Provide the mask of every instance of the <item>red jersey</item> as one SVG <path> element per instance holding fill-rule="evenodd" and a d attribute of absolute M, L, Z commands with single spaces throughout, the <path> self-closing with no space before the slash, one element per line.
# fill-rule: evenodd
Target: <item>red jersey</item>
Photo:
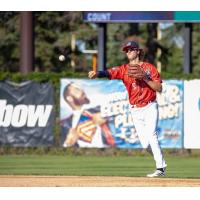
<path fill-rule="evenodd" d="M 138 107 L 142 107 L 142 105 L 145 105 L 152 101 L 156 100 L 156 91 L 153 90 L 145 81 L 141 80 L 136 80 L 136 79 L 129 76 L 128 75 L 128 64 L 123 64 L 123 65 L 115 67 L 112 68 L 107 70 L 109 72 L 110 78 L 111 79 L 117 79 L 122 80 L 128 92 L 129 97 L 129 101 L 131 105 L 137 105 Z M 145 72 L 153 81 L 162 82 L 160 76 L 160 75 L 155 66 L 149 63 L 145 62 L 141 65 L 141 67 Z"/>

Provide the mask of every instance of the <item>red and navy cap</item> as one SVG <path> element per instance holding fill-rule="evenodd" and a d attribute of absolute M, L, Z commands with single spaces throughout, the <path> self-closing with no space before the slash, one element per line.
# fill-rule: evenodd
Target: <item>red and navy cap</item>
<path fill-rule="evenodd" d="M 142 50 L 139 48 L 139 44 L 135 41 L 131 41 L 127 42 L 124 46 L 122 50 L 125 51 L 126 51 L 131 48 L 132 50 L 132 48 L 135 49 Z"/>

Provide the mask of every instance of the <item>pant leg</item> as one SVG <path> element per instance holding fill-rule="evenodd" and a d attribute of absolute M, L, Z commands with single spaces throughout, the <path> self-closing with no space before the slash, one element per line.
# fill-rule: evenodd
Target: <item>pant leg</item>
<path fill-rule="evenodd" d="M 150 147 L 152 151 L 154 159 L 156 163 L 156 168 L 161 168 L 166 167 L 166 164 L 159 144 L 157 135 L 156 130 L 157 125 L 158 115 L 157 103 L 151 103 L 145 107 L 139 108 L 134 109 L 136 108 L 131 109 L 131 112 L 134 124 L 140 141 L 143 148 L 148 148 L 150 144 Z"/>
<path fill-rule="evenodd" d="M 158 119 L 158 107 L 157 103 L 153 102 L 150 106 L 145 109 L 145 131 L 147 135 L 148 139 L 153 155 L 154 159 L 156 163 L 156 168 L 163 168 L 167 166 L 165 161 L 164 158 L 163 153 L 160 146 L 158 139 L 157 133 L 156 131 Z"/>
<path fill-rule="evenodd" d="M 142 109 L 136 109 L 132 108 L 131 111 L 132 118 L 134 126 L 135 126 L 136 132 L 140 141 L 141 144 L 144 149 L 148 148 L 149 144 L 148 138 L 147 137 L 145 133 L 144 132 L 145 127 L 144 114 Z"/>

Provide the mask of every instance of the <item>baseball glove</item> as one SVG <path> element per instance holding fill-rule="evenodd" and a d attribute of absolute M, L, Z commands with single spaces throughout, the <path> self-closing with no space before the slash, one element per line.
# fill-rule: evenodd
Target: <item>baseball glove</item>
<path fill-rule="evenodd" d="M 132 77 L 133 78 L 141 80 L 142 79 L 145 77 L 145 73 L 141 68 L 139 65 L 135 64 L 136 65 L 130 65 L 129 63 L 128 72 L 128 76 Z"/>

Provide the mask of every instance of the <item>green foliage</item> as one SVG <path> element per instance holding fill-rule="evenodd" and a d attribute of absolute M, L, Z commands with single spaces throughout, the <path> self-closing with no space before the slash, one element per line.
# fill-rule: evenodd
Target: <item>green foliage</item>
<path fill-rule="evenodd" d="M 83 59 L 85 59 L 85 55 L 81 51 L 76 43 L 74 52 L 72 52 L 71 42 L 72 40 L 72 35 L 74 35 L 76 42 L 81 42 L 85 45 L 87 49 L 97 49 L 97 33 L 96 28 L 93 24 L 87 23 L 83 23 L 82 16 L 82 12 L 53 12 L 47 11 L 49 12 L 33 12 L 35 28 L 34 29 L 35 42 L 34 40 L 35 48 L 35 71 L 52 71 L 56 72 L 74 70 L 71 66 L 71 59 L 75 59 L 75 65 L 80 68 L 84 67 Z M 19 71 L 20 53 L 20 12 L 0 12 L 0 52 L 1 50 L 0 59 L 0 71 L 6 71 L 15 72 Z M 60 62 L 58 58 L 60 54 L 64 54 L 66 58 L 65 62 Z"/>
<path fill-rule="evenodd" d="M 185 80 L 199 79 L 199 75 L 195 73 L 188 74 L 180 73 L 168 72 L 162 71 L 161 74 L 162 79 L 166 79 L 166 80 L 170 79 Z"/>
<path fill-rule="evenodd" d="M 163 51 L 161 54 L 160 60 L 162 64 L 162 70 L 166 72 L 175 73 L 173 74 L 178 74 L 183 72 L 183 44 L 180 42 L 183 42 L 183 36 L 182 31 L 183 33 L 184 24 L 170 24 L 172 25 L 168 25 L 166 28 L 162 29 L 162 38 L 160 42 L 160 43 L 166 50 L 167 51 Z"/>
<path fill-rule="evenodd" d="M 33 80 L 39 82 L 49 82 L 53 84 L 54 86 L 58 87 L 58 86 L 60 83 L 60 79 L 63 78 L 86 78 L 88 73 L 84 72 L 75 73 L 71 71 L 68 71 L 66 72 L 57 73 L 53 72 L 34 72 L 24 75 L 20 73 L 14 73 L 8 72 L 0 73 L 0 81 L 9 80 L 16 82 L 19 82 L 29 80 Z"/>
<path fill-rule="evenodd" d="M 199 23 L 195 23 L 194 25 L 193 23 L 193 27 L 192 44 L 192 57 L 193 69 L 193 73 L 197 74 L 200 78 L 200 34 L 199 36 L 200 29 L 200 25 Z"/>
<path fill-rule="evenodd" d="M 122 51 L 122 42 L 126 39 L 129 28 L 129 25 L 127 24 L 121 24 L 115 23 L 117 24 L 108 24 L 107 27 L 107 32 L 108 36 L 107 41 L 107 61 L 106 65 L 109 67 L 112 66 L 117 66 L 122 64 L 123 63 L 127 62 L 126 59 L 125 55 Z"/>
<path fill-rule="evenodd" d="M 68 72 L 62 72 L 58 73 L 52 72 L 34 72 L 24 75 L 20 73 L 18 73 L 4 72 L 0 73 L 0 81 L 9 80 L 16 82 L 20 82 L 28 80 L 33 80 L 41 83 L 44 82 L 49 82 L 53 84 L 56 88 L 59 88 L 60 84 L 60 79 L 63 78 L 87 78 L 87 72 L 77 72 L 75 73 L 71 71 L 66 71 Z M 163 72 L 161 73 L 162 79 L 180 79 L 184 80 L 199 79 L 198 74 L 194 73 L 188 74 L 184 74 L 182 73 L 176 74 L 168 72 Z"/>
<path fill-rule="evenodd" d="M 83 64 L 81 61 L 84 56 L 80 51 L 76 45 L 75 52 L 72 52 L 71 41 L 72 43 L 72 35 L 74 35 L 76 41 L 80 41 L 84 42 L 87 48 L 92 49 L 96 47 L 97 39 L 94 43 L 97 33 L 96 32 L 96 28 L 90 24 L 83 23 L 82 16 L 81 12 L 35 12 L 35 57 L 36 61 L 35 66 L 39 71 L 54 71 L 56 72 L 65 71 L 68 69 L 72 70 L 71 65 L 71 59 L 74 59 L 76 66 Z M 59 62 L 58 58 L 60 54 L 64 54 L 66 58 L 65 62 Z"/>
<path fill-rule="evenodd" d="M 0 12 L 0 60 L 0 71 L 18 71 L 19 63 L 19 46 L 20 36 L 19 16 L 18 12 Z"/>

